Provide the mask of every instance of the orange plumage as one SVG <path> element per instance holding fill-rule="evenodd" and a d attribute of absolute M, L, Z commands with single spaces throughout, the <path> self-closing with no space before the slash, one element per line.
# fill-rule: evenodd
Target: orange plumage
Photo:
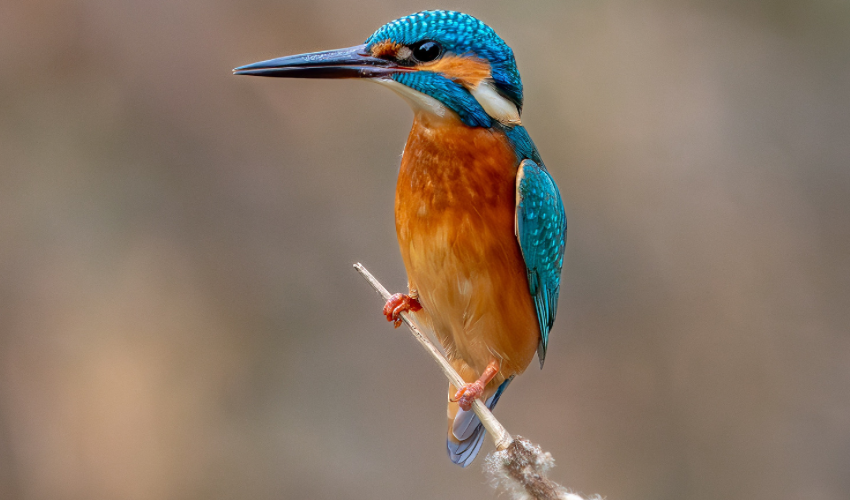
<path fill-rule="evenodd" d="M 466 127 L 455 118 L 436 120 L 431 116 L 417 112 L 403 157 L 397 185 L 395 213 L 398 238 L 411 289 L 417 291 L 423 310 L 416 313 L 436 334 L 453 366 L 467 382 L 475 381 L 493 359 L 500 363 L 500 370 L 483 392 L 485 401 L 505 379 L 523 372 L 532 360 L 540 338 L 538 322 L 528 288 L 525 265 L 514 231 L 516 196 L 517 157 L 503 133 L 492 129 Z M 457 404 L 449 403 L 449 426 L 457 410 Z"/>
<path fill-rule="evenodd" d="M 430 63 L 421 64 L 417 69 L 439 73 L 445 77 L 452 80 L 468 89 L 474 89 L 482 82 L 491 77 L 491 69 L 490 65 L 486 60 L 470 55 L 464 56 L 447 56 Z"/>

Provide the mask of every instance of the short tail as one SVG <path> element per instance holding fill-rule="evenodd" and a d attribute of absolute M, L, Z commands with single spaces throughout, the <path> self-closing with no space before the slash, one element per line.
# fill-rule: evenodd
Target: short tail
<path fill-rule="evenodd" d="M 466 467 L 473 462 L 483 443 L 486 430 L 472 410 L 466 411 L 457 407 L 456 413 L 450 423 L 448 431 L 447 446 L 448 456 L 453 463 Z M 513 378 L 513 376 L 503 382 L 491 396 L 486 399 L 486 405 L 492 412 L 503 393 Z M 451 412 L 456 403 L 450 403 L 449 412 Z"/>

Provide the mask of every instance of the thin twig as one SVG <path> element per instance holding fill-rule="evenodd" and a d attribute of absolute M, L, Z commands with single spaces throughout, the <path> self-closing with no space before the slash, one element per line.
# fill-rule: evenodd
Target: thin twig
<path fill-rule="evenodd" d="M 452 385 L 457 388 L 463 387 L 465 382 L 443 355 L 420 329 L 411 314 L 403 312 L 400 317 L 410 329 L 414 337 L 439 365 L 444 374 Z M 477 399 L 473 401 L 473 410 L 493 439 L 496 449 L 500 451 L 507 449 L 514 440 L 493 414 L 481 400 Z M 381 283 L 360 263 L 355 263 L 354 267 L 382 297 L 384 301 L 389 300 L 391 295 Z"/>

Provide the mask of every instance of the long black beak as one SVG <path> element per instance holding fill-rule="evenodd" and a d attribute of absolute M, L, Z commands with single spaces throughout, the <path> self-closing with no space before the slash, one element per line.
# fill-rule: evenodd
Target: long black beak
<path fill-rule="evenodd" d="M 274 77 L 303 78 L 373 78 L 387 76 L 397 72 L 412 71 L 412 68 L 400 66 L 395 62 L 390 60 L 372 57 L 364 44 L 353 47 L 341 49 L 289 56 L 259 62 L 235 68 L 232 74 Z"/>

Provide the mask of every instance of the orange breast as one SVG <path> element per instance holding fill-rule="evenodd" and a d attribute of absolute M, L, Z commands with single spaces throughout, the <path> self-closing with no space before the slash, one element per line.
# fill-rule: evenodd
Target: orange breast
<path fill-rule="evenodd" d="M 539 331 L 520 249 L 514 233 L 515 185 L 518 161 L 503 132 L 467 127 L 457 120 L 430 122 L 427 117 L 416 116 L 402 160 L 396 195 L 396 229 L 411 288 L 418 290 L 425 315 L 451 359 L 466 365 L 478 375 L 493 358 L 501 361 L 501 371 L 494 384 L 523 371 L 532 360 L 539 338 Z"/>

